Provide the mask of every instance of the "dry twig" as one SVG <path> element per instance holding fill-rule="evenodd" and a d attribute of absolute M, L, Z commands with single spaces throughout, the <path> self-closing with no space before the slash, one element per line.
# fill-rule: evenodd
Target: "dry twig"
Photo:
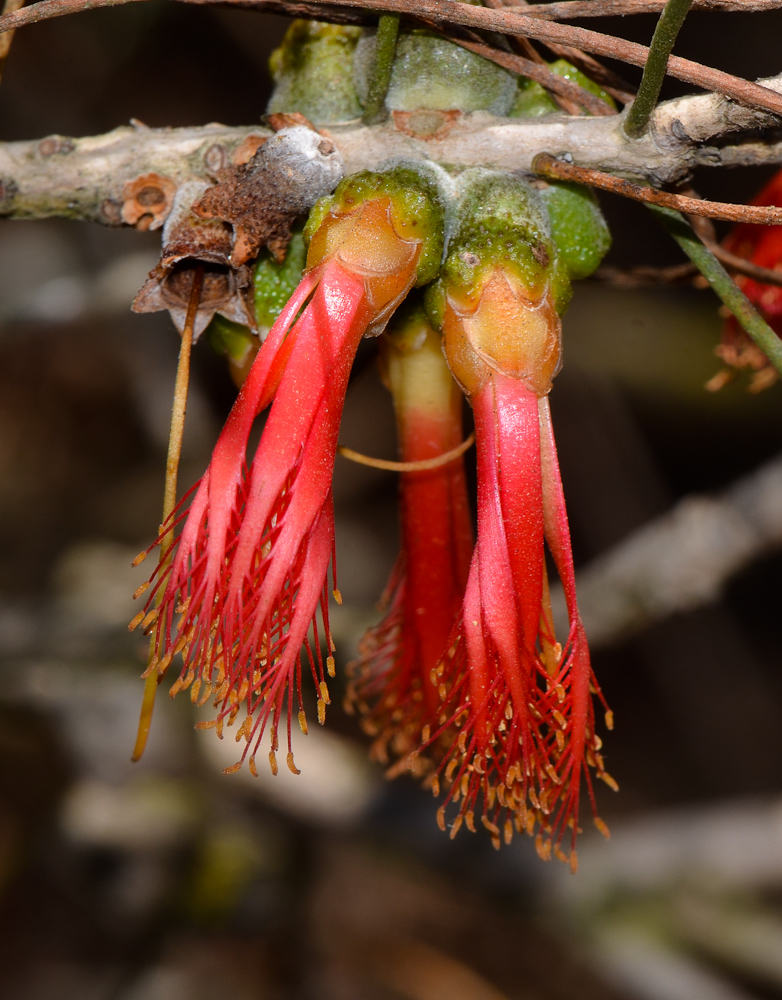
<path fill-rule="evenodd" d="M 644 67 L 649 51 L 646 46 L 579 27 L 546 21 L 507 9 L 496 10 L 443 0 L 372 0 L 372 10 L 416 18 L 424 17 L 437 22 L 454 24 L 511 35 L 516 35 L 567 46 Z M 671 56 L 666 70 L 669 75 L 707 90 L 712 90 L 752 108 L 764 109 L 782 117 L 782 95 L 746 80 L 677 56 Z M 184 0 L 207 5 L 248 7 L 293 15 L 334 19 L 334 9 L 358 10 L 365 18 L 366 4 L 361 0 L 310 0 L 306 3 L 290 3 L 285 0 Z M 140 0 L 39 0 L 39 2 L 16 12 L 0 16 L 0 33 L 49 18 L 79 11 Z"/>
<path fill-rule="evenodd" d="M 524 5 L 508 4 L 506 9 L 514 10 L 525 14 L 547 20 L 563 20 L 609 16 L 621 16 L 652 13 L 660 13 L 664 7 L 666 0 L 559 0 L 554 2 Z M 782 8 L 782 0 L 693 0 L 692 11 L 745 12 L 755 12 L 768 11 Z"/>
<path fill-rule="evenodd" d="M 533 169 L 542 176 L 589 185 L 638 201 L 673 209 L 688 214 L 737 223 L 748 223 L 766 225 L 782 225 L 782 208 L 774 206 L 753 206 L 715 202 L 661 191 L 629 181 L 601 171 L 577 166 L 543 153 L 536 157 L 533 163 Z"/>

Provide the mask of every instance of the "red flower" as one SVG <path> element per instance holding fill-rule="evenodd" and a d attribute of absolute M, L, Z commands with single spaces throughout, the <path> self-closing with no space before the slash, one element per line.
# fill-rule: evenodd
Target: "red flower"
<path fill-rule="evenodd" d="M 438 725 L 440 694 L 432 673 L 447 649 L 452 628 L 462 600 L 473 543 L 462 456 L 438 467 L 401 473 L 399 486 L 402 552 L 393 571 L 384 600 L 390 606 L 384 620 L 365 635 L 360 646 L 360 659 L 350 668 L 354 678 L 349 688 L 348 704 L 365 712 L 364 729 L 375 737 L 372 755 L 383 763 L 396 760 L 388 775 L 393 776 L 407 769 L 411 755 Z M 405 463 L 435 459 L 457 448 L 462 442 L 462 395 L 450 373 L 442 353 L 441 339 L 431 328 L 421 307 L 408 311 L 401 322 L 395 317 L 392 328 L 384 334 L 381 349 L 386 384 L 392 391 L 397 421 L 400 456 Z"/>
<path fill-rule="evenodd" d="M 193 498 L 169 568 L 157 581 L 142 618 L 146 629 L 155 631 L 156 655 L 149 668 L 162 676 L 178 652 L 184 664 L 171 693 L 190 687 L 192 701 L 214 703 L 217 718 L 200 726 L 215 726 L 220 736 L 224 722 L 233 723 L 243 704 L 246 712 L 236 737 L 245 739 L 251 767 L 266 725 L 271 724 L 271 770 L 277 769 L 278 725 L 287 700 L 289 769 L 296 771 L 289 739 L 295 691 L 300 727 L 307 732 L 302 705 L 300 652 L 306 643 L 311 674 L 319 692 L 318 717 L 322 723 L 329 697 L 318 639 L 317 613 L 319 606 L 328 650 L 334 651 L 328 624 L 326 577 L 334 543 L 331 480 L 340 417 L 352 361 L 360 339 L 371 327 L 380 328 L 415 281 L 425 238 L 397 198 L 383 190 L 383 176 L 366 175 L 339 189 L 329 211 L 322 210 L 309 248 L 308 271 L 262 345 L 214 451 L 212 461 Z M 248 439 L 255 416 L 274 400 L 250 470 L 244 465 Z M 163 588 L 159 608 L 149 611 L 156 590 Z M 326 670 L 333 675 L 333 658 L 327 655 Z"/>
<path fill-rule="evenodd" d="M 750 368 L 754 372 L 749 391 L 761 391 L 774 383 L 778 376 L 765 354 L 750 340 L 733 315 L 728 315 L 723 327 L 721 343 L 716 350 L 717 355 L 732 369 Z M 782 227 L 744 224 L 739 224 L 734 227 L 723 242 L 724 249 L 761 267 L 782 272 Z M 736 283 L 757 307 L 773 330 L 782 337 L 782 287 L 765 284 L 744 275 L 735 275 Z M 778 172 L 749 204 L 782 206 L 782 172 Z M 719 374 L 706 385 L 716 390 L 730 380 L 730 373 L 724 372 Z"/>
<path fill-rule="evenodd" d="M 614 784 L 603 768 L 589 687 L 597 690 L 577 603 L 568 525 L 546 395 L 560 363 L 560 323 L 547 282 L 532 288 L 517 269 L 505 263 L 486 267 L 470 286 L 446 281 L 443 327 L 447 360 L 473 405 L 478 456 L 478 535 L 453 646 L 436 669 L 449 713 L 443 731 L 453 724 L 459 731 L 438 771 L 449 787 L 437 818 L 444 829 L 447 805 L 459 804 L 450 828 L 453 837 L 463 822 L 472 830 L 479 801 L 482 821 L 498 847 L 502 834 L 508 843 L 514 829 L 532 834 L 538 827 L 537 848 L 544 859 L 553 853 L 575 866 L 581 776 L 585 776 L 594 812 L 594 800 L 587 764 L 596 767 L 599 776 Z M 566 594 L 570 625 L 564 646 L 556 643 L 549 601 L 544 542 L 548 545 Z M 571 829 L 569 856 L 560 847 L 567 828 Z"/>

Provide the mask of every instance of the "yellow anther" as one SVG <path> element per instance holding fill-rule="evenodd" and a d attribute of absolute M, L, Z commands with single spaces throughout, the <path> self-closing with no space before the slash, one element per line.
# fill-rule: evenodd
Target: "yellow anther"
<path fill-rule="evenodd" d="M 606 839 L 610 839 L 610 831 L 605 822 L 599 817 L 594 817 L 594 825 L 599 831 Z"/>
<path fill-rule="evenodd" d="M 275 752 L 273 749 L 269 751 L 269 762 L 271 770 L 273 776 L 277 776 L 278 772 L 278 765 Z"/>
<path fill-rule="evenodd" d="M 335 660 L 333 656 L 329 655 L 326 660 L 327 674 L 328 672 L 329 677 L 334 678 L 336 673 Z"/>
<path fill-rule="evenodd" d="M 298 722 L 301 732 L 306 736 L 308 732 L 308 727 L 305 713 L 301 708 L 298 713 Z"/>
<path fill-rule="evenodd" d="M 228 775 L 233 774 L 240 770 L 242 765 L 241 760 L 233 765 L 224 769 L 223 770 L 223 774 Z"/>
<path fill-rule="evenodd" d="M 302 772 L 295 766 L 293 751 L 288 752 L 286 760 L 287 760 L 287 765 L 292 774 L 298 775 Z"/>

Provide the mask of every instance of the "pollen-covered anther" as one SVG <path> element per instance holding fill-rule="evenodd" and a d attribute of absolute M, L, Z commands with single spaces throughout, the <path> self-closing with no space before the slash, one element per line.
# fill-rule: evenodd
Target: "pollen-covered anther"
<path fill-rule="evenodd" d="M 601 818 L 596 816 L 593 820 L 595 826 L 605 839 L 609 840 L 611 835 L 609 829 L 605 822 Z"/>
<path fill-rule="evenodd" d="M 545 839 L 542 834 L 538 834 L 535 840 L 535 848 L 537 853 L 541 860 L 546 861 L 551 861 L 552 845 L 551 840 Z"/>
<path fill-rule="evenodd" d="M 226 775 L 230 775 L 236 773 L 241 769 L 242 765 L 242 761 L 241 760 L 236 763 L 230 767 L 224 768 L 222 773 Z"/>
<path fill-rule="evenodd" d="M 562 779 L 559 775 L 555 769 L 552 764 L 547 764 L 545 768 L 546 773 L 555 785 L 559 785 L 562 783 Z"/>
<path fill-rule="evenodd" d="M 338 605 L 342 605 L 343 599 L 341 593 L 336 587 L 333 591 L 333 595 L 335 600 Z"/>
<path fill-rule="evenodd" d="M 561 730 L 565 730 L 567 727 L 567 721 L 560 711 L 556 709 L 552 709 L 551 715 L 557 723 Z"/>
<path fill-rule="evenodd" d="M 303 709 L 300 709 L 298 713 L 298 722 L 301 732 L 306 736 L 308 732 L 308 727 L 305 713 Z"/>
<path fill-rule="evenodd" d="M 614 791 L 618 792 L 619 788 L 618 784 L 615 780 L 611 775 L 604 771 L 598 774 L 601 780 L 606 784 Z"/>
<path fill-rule="evenodd" d="M 323 699 L 319 698 L 317 701 L 317 715 L 318 721 L 320 725 L 324 725 L 326 717 L 326 703 Z M 369 735 L 374 735 L 370 733 Z"/>
<path fill-rule="evenodd" d="M 329 655 L 326 660 L 327 673 L 329 677 L 334 678 L 336 673 L 335 660 L 333 656 Z"/>
<path fill-rule="evenodd" d="M 606 726 L 608 730 L 613 730 L 614 724 L 614 716 L 612 711 L 607 710 L 604 717 Z"/>
<path fill-rule="evenodd" d="M 248 764 L 251 775 L 255 778 L 259 777 L 255 756 L 251 755 L 248 759 Z"/>
<path fill-rule="evenodd" d="M 293 751 L 288 751 L 286 759 L 287 765 L 290 771 L 295 775 L 299 775 L 301 772 L 295 765 Z"/>
<path fill-rule="evenodd" d="M 463 820 L 463 816 L 460 814 L 455 817 L 455 818 L 451 825 L 449 834 L 451 841 L 455 838 L 458 832 L 461 827 Z"/>
<path fill-rule="evenodd" d="M 474 819 L 474 814 L 473 810 L 468 810 L 465 814 L 464 818 L 465 824 L 470 832 L 475 833 L 476 829 Z"/>
<path fill-rule="evenodd" d="M 436 817 L 437 824 L 439 828 L 442 832 L 446 832 L 445 808 L 445 804 L 437 810 Z"/>
<path fill-rule="evenodd" d="M 275 750 L 271 749 L 269 752 L 269 762 L 271 771 L 273 776 L 277 776 L 278 772 L 278 765 Z"/>
<path fill-rule="evenodd" d="M 146 614 L 146 610 L 142 610 L 136 614 L 127 627 L 129 631 L 134 631 L 141 623 L 144 619 Z"/>

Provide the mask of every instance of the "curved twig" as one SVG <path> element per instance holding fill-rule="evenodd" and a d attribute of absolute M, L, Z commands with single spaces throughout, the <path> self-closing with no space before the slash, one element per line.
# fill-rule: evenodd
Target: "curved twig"
<path fill-rule="evenodd" d="M 429 19 L 507 34 L 520 35 L 546 42 L 569 46 L 643 67 L 650 51 L 646 46 L 579 27 L 541 19 L 507 9 L 500 11 L 447 0 L 371 0 L 371 10 Z M 704 89 L 714 91 L 750 107 L 764 109 L 782 117 L 782 96 L 770 89 L 732 75 L 677 56 L 670 56 L 667 67 L 667 74 Z M 365 13 L 369 7 L 361 0 L 309 0 L 305 3 L 285 2 L 281 0 L 184 0 L 206 5 L 250 7 L 298 16 L 331 18 L 335 9 Z M 0 33 L 43 20 L 75 12 L 143 0 L 40 0 L 28 7 L 0 17 Z"/>
<path fill-rule="evenodd" d="M 601 171 L 577 166 L 557 159 L 545 152 L 537 156 L 533 162 L 533 170 L 542 176 L 585 184 L 645 203 L 672 209 L 688 214 L 736 223 L 746 223 L 766 225 L 782 225 L 782 208 L 774 206 L 755 206 L 716 202 L 665 192 L 629 181 Z"/>

